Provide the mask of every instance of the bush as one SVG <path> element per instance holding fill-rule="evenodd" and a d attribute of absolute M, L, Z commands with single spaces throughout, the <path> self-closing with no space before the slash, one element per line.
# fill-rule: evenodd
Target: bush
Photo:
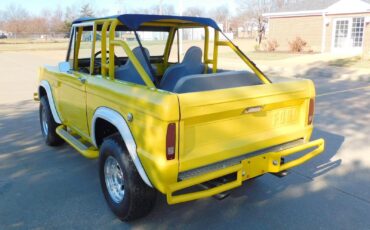
<path fill-rule="evenodd" d="M 295 52 L 302 52 L 305 47 L 307 46 L 307 42 L 299 37 L 296 37 L 293 41 L 289 42 L 290 50 L 290 51 Z"/>
<path fill-rule="evenodd" d="M 261 51 L 260 50 L 260 46 L 261 45 L 257 44 L 254 46 L 254 50 L 257 52 Z"/>
<path fill-rule="evenodd" d="M 279 47 L 278 42 L 275 40 L 269 40 L 265 43 L 264 44 L 264 49 L 269 52 L 273 52 L 276 51 L 277 47 Z"/>

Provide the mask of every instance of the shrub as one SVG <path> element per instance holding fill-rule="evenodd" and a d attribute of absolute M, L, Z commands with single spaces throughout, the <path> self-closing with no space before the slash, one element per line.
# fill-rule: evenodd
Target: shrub
<path fill-rule="evenodd" d="M 296 37 L 293 41 L 289 42 L 290 50 L 290 51 L 295 52 L 302 52 L 305 47 L 307 46 L 307 42 L 299 37 Z"/>
<path fill-rule="evenodd" d="M 269 52 L 273 52 L 276 51 L 277 47 L 279 47 L 278 43 L 275 39 L 273 40 L 269 40 L 265 43 L 264 44 L 264 49 Z"/>
<path fill-rule="evenodd" d="M 254 47 L 254 49 L 256 52 L 260 51 L 260 45 L 258 44 L 257 43 Z"/>

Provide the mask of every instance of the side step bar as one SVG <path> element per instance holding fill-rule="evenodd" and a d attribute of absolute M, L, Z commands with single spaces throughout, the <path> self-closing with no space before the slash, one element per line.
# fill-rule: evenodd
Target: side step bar
<path fill-rule="evenodd" d="M 84 144 L 78 139 L 70 133 L 65 129 L 65 126 L 61 125 L 56 129 L 56 133 L 63 139 L 73 147 L 80 153 L 87 158 L 97 158 L 99 155 L 99 151 L 94 147 L 89 147 Z"/>

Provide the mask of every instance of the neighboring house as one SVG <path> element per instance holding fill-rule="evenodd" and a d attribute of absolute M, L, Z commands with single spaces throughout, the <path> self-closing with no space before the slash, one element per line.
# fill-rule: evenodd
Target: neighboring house
<path fill-rule="evenodd" d="M 289 8 L 285 8 L 277 12 L 266 13 L 262 16 L 268 18 L 268 39 L 275 40 L 278 42 L 278 50 L 289 50 L 289 43 L 297 37 L 301 38 L 307 42 L 308 48 L 315 52 L 351 53 L 356 54 L 370 54 L 370 0 L 307 0 L 293 5 Z"/>

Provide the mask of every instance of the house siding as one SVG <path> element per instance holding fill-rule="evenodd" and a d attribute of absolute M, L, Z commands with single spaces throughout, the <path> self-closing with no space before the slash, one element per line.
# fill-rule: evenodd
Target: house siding
<path fill-rule="evenodd" d="M 283 51 L 287 51 L 290 49 L 289 42 L 299 36 L 309 44 L 305 51 L 310 50 L 317 52 L 321 52 L 322 46 L 323 18 L 322 16 L 308 16 L 302 17 L 297 16 L 293 17 L 274 17 L 269 19 L 269 32 L 267 36 L 268 39 L 277 41 L 279 45 L 278 50 Z M 349 14 L 327 15 L 325 16 L 327 23 L 325 33 L 325 42 L 324 52 L 332 52 L 332 44 L 333 36 L 334 20 L 340 18 L 346 18 L 361 17 L 370 18 L 370 13 L 363 13 L 361 14 Z M 365 22 L 363 44 L 363 54 L 366 56 L 370 56 L 370 23 Z"/>
<path fill-rule="evenodd" d="M 279 46 L 277 50 L 285 51 L 290 49 L 289 42 L 293 40 L 297 37 L 300 37 L 307 42 L 307 46 L 306 50 L 311 50 L 315 52 L 320 52 L 322 44 L 322 36 L 323 16 L 307 16 L 305 17 L 292 17 L 270 18 L 269 21 L 269 26 L 268 39 L 277 41 Z"/>
<path fill-rule="evenodd" d="M 368 57 L 369 59 L 370 57 L 370 23 L 365 23 L 365 27 L 364 40 L 364 53 L 363 51 L 364 56 Z"/>

